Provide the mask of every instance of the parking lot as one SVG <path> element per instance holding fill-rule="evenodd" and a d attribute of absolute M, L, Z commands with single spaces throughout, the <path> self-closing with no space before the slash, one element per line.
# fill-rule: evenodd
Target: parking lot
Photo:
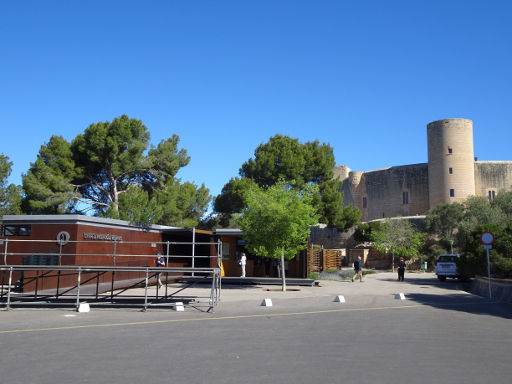
<path fill-rule="evenodd" d="M 173 382 L 186 383 L 308 383 L 312 382 L 337 383 L 347 380 L 363 383 L 371 382 L 426 383 L 441 381 L 448 383 L 508 383 L 512 370 L 509 363 L 509 353 L 512 348 L 511 306 L 468 294 L 455 279 L 440 283 L 433 274 L 407 273 L 405 282 L 397 282 L 394 273 L 367 275 L 364 282 L 320 281 L 320 287 L 291 287 L 289 292 L 280 292 L 278 286 L 224 286 L 219 304 L 213 313 L 207 313 L 200 308 L 186 307 L 184 312 L 155 308 L 145 312 L 135 309 L 93 309 L 88 313 L 79 313 L 66 309 L 20 309 L 0 312 L 0 377 L 2 382 L 45 383 L 91 382 L 126 383 L 148 381 L 155 383 Z M 190 289 L 188 295 L 200 294 L 207 287 Z M 272 307 L 260 306 L 265 298 L 272 300 Z M 334 302 L 335 296 L 343 296 L 345 303 Z M 405 300 L 396 299 L 398 293 L 404 293 Z"/>

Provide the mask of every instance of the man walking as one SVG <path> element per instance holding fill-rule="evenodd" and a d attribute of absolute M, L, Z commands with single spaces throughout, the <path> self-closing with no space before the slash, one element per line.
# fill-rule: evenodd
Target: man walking
<path fill-rule="evenodd" d="M 352 278 L 352 282 L 354 282 L 354 280 L 358 275 L 361 283 L 362 281 L 363 283 L 362 274 L 362 263 L 361 256 L 357 256 L 359 257 L 354 261 L 354 274 Z"/>
<path fill-rule="evenodd" d="M 400 259 L 398 263 L 398 280 L 400 281 L 404 281 L 404 274 L 406 267 L 406 265 L 403 257 L 400 257 Z"/>

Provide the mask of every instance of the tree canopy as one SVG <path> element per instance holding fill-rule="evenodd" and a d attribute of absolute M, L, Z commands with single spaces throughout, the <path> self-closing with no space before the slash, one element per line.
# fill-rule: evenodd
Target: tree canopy
<path fill-rule="evenodd" d="M 26 194 L 25 207 L 29 213 L 46 213 L 83 212 L 92 211 L 93 215 L 128 219 L 137 221 L 179 224 L 187 223 L 197 225 L 210 200 L 209 191 L 203 186 L 199 189 L 191 183 L 181 184 L 176 175 L 180 168 L 185 166 L 191 161 L 185 150 L 178 148 L 179 137 L 174 135 L 166 140 L 162 140 L 156 147 L 150 147 L 150 135 L 146 126 L 139 120 L 123 115 L 111 121 L 95 123 L 86 128 L 83 134 L 79 134 L 69 143 L 61 136 L 52 136 L 47 144 L 42 146 L 36 160 L 23 178 L 23 186 Z M 179 219 L 168 217 L 179 210 Z M 174 204 L 174 210 L 165 207 L 164 204 Z"/>
<path fill-rule="evenodd" d="M 485 252 L 480 244 L 480 234 L 488 230 L 495 234 L 496 242 L 491 251 L 491 266 L 492 272 L 501 276 L 512 276 L 512 255 L 510 249 L 512 218 L 512 192 L 501 191 L 492 202 L 488 198 L 472 196 L 461 204 L 456 203 L 439 205 L 428 213 L 426 219 L 426 229 L 430 236 L 427 252 L 437 254 L 450 250 L 447 243 L 453 241 L 454 248 L 453 252 L 462 254 L 459 265 L 460 271 L 463 275 L 468 276 L 486 272 Z M 433 248 L 434 252 L 428 250 Z"/>
<path fill-rule="evenodd" d="M 419 254 L 420 249 L 424 243 L 424 236 L 421 232 L 417 231 L 409 221 L 405 219 L 386 220 L 379 228 L 373 228 L 372 233 L 372 239 L 374 248 L 381 252 L 390 253 L 392 254 L 392 268 L 394 271 L 394 255 L 406 258 L 410 258 Z"/>
<path fill-rule="evenodd" d="M 302 190 L 292 189 L 282 182 L 264 189 L 256 188 L 250 190 L 246 197 L 246 205 L 238 221 L 242 230 L 250 252 L 261 257 L 274 258 L 281 258 L 281 268 L 283 280 L 283 290 L 286 290 L 284 271 L 284 260 L 294 258 L 298 252 L 307 247 L 307 239 L 311 226 L 317 223 L 318 217 L 311 203 L 316 188 L 309 186 Z"/>
<path fill-rule="evenodd" d="M 21 211 L 21 187 L 8 183 L 8 178 L 11 173 L 13 163 L 9 161 L 9 157 L 2 154 L 0 154 L 0 216 L 11 214 L 19 214 Z"/>
<path fill-rule="evenodd" d="M 243 163 L 239 171 L 239 178 L 232 178 L 224 187 L 220 195 L 215 198 L 214 208 L 221 216 L 220 224 L 228 225 L 233 214 L 241 212 L 246 204 L 246 194 L 255 185 L 265 188 L 280 182 L 284 182 L 292 188 L 299 190 L 308 185 L 315 185 L 319 186 L 313 197 L 312 203 L 316 210 L 321 221 L 342 231 L 359 222 L 361 214 L 357 208 L 351 207 L 343 207 L 343 196 L 340 190 L 342 183 L 338 180 L 332 180 L 335 162 L 333 150 L 328 144 L 321 144 L 317 141 L 301 144 L 296 138 L 280 135 L 275 135 L 266 143 L 258 145 L 254 153 L 254 157 Z"/>

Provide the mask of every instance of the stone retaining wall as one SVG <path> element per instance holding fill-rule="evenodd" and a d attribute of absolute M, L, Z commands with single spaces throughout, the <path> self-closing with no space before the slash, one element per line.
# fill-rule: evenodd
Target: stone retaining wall
<path fill-rule="evenodd" d="M 512 280 L 499 279 L 495 279 L 491 278 L 491 282 L 492 300 L 505 302 L 512 303 Z M 488 278 L 479 276 L 477 276 L 473 281 L 471 287 L 471 292 L 480 296 L 489 297 L 489 285 Z"/>

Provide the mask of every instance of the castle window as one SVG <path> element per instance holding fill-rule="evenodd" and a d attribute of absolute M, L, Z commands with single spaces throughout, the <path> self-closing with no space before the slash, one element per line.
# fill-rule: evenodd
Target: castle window
<path fill-rule="evenodd" d="M 453 168 L 450 167 L 449 170 L 449 174 L 453 174 Z"/>
<path fill-rule="evenodd" d="M 409 203 L 408 192 L 403 192 L 403 204 L 405 205 Z"/>
<path fill-rule="evenodd" d="M 450 189 L 450 197 L 454 197 L 455 193 L 454 194 L 454 189 Z"/>
<path fill-rule="evenodd" d="M 363 208 L 367 208 L 367 198 L 365 197 L 363 197 L 363 203 L 362 201 L 363 207 Z"/>
<path fill-rule="evenodd" d="M 495 198 L 495 191 L 491 190 L 488 193 L 489 197 L 489 201 L 493 201 Z"/>
<path fill-rule="evenodd" d="M 453 152 L 451 147 L 448 147 L 448 154 L 452 154 L 452 152 Z"/>

